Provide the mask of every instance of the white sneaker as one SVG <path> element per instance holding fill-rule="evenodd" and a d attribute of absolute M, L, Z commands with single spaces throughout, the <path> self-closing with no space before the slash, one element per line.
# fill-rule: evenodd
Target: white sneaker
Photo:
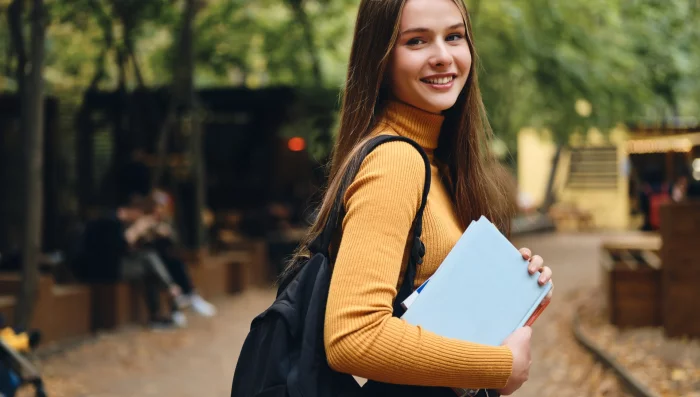
<path fill-rule="evenodd" d="M 186 317 L 184 313 L 180 311 L 174 311 L 171 316 L 171 318 L 176 327 L 183 328 L 187 326 L 187 321 Z"/>
<path fill-rule="evenodd" d="M 175 302 L 175 304 L 179 310 L 183 310 L 190 307 L 192 302 L 191 301 L 190 296 L 189 296 L 185 294 L 179 294 L 174 298 Z"/>
<path fill-rule="evenodd" d="M 200 315 L 206 317 L 210 317 L 214 316 L 217 312 L 216 308 L 210 303 L 203 299 L 200 295 L 196 294 L 192 294 L 190 297 L 190 303 L 194 311 Z"/>

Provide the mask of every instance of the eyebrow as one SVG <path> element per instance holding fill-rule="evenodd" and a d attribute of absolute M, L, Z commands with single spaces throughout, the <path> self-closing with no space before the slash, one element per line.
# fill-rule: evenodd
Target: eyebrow
<path fill-rule="evenodd" d="M 403 35 L 411 33 L 424 33 L 429 31 L 429 29 L 427 28 L 417 27 L 419 28 L 414 28 L 408 29 L 400 33 Z M 464 24 L 465 23 L 461 22 L 450 26 L 447 30 L 453 30 L 461 27 L 464 28 Z"/>

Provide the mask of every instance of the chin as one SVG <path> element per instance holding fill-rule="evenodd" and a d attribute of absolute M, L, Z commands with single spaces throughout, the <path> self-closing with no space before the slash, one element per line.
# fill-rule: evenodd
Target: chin
<path fill-rule="evenodd" d="M 424 110 L 426 110 L 435 113 L 441 113 L 451 108 L 456 104 L 457 98 L 451 99 L 444 98 L 446 99 L 434 100 L 428 100 L 424 101 Z"/>

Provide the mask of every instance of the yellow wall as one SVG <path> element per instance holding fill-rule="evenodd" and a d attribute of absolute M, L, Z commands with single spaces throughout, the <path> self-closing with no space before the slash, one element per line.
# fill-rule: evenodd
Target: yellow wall
<path fill-rule="evenodd" d="M 540 205 L 544 199 L 545 192 L 552 163 L 556 148 L 546 132 L 541 133 L 534 129 L 528 128 L 521 131 L 518 135 L 518 182 L 520 191 L 527 194 L 533 201 L 536 206 Z"/>
<path fill-rule="evenodd" d="M 555 192 L 558 198 L 558 202 L 571 204 L 580 209 L 590 211 L 594 216 L 595 226 L 602 229 L 612 229 L 616 230 L 628 228 L 630 219 L 629 214 L 629 200 L 627 194 L 629 184 L 627 176 L 620 172 L 618 178 L 618 188 L 614 190 L 591 189 L 587 190 L 575 189 L 567 189 L 566 182 L 570 160 L 570 152 L 564 151 L 561 157 L 557 174 L 555 178 Z M 529 128 L 521 131 L 518 136 L 518 181 L 520 190 L 530 195 L 538 206 L 543 201 L 555 151 L 555 146 L 547 133 L 541 133 L 533 129 Z M 627 159 L 627 154 L 624 148 L 626 137 L 625 131 L 621 128 L 615 130 L 607 137 L 596 130 L 591 130 L 584 139 L 580 136 L 572 137 L 571 144 L 577 146 L 583 145 L 590 146 L 608 145 L 613 144 L 618 147 L 618 170 L 621 170 Z"/>

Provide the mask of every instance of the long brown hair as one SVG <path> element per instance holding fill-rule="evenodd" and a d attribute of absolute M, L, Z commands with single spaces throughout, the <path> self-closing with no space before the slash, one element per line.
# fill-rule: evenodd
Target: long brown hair
<path fill-rule="evenodd" d="M 343 177 L 348 171 L 359 169 L 359 158 L 355 155 L 369 138 L 377 124 L 388 99 L 389 89 L 385 82 L 385 74 L 394 47 L 399 35 L 400 19 L 406 0 L 362 0 L 359 7 L 341 109 L 339 130 L 330 166 L 329 182 L 315 221 L 309 230 L 306 241 L 302 244 L 283 277 L 291 273 L 301 261 L 309 256 L 307 245 L 321 233 L 332 209 L 339 189 L 344 191 L 352 180 Z M 467 82 L 455 105 L 444 113 L 445 117 L 436 157 L 440 162 L 446 178 L 450 181 L 457 215 L 463 227 L 484 214 L 504 233 L 509 234 L 511 211 L 505 185 L 494 173 L 497 164 L 490 151 L 489 144 L 493 135 L 487 119 L 478 82 L 478 58 L 474 47 L 471 22 L 463 0 L 452 0 L 461 11 L 466 26 L 468 43 L 473 59 Z"/>

